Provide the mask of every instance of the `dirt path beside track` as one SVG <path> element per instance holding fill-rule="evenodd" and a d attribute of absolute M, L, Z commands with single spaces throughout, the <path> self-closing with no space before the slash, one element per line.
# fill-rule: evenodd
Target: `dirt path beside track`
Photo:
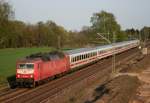
<path fill-rule="evenodd" d="M 120 73 L 117 73 L 116 78 L 115 78 L 110 82 L 109 82 L 105 85 L 105 89 L 109 90 L 110 91 L 104 94 L 95 102 L 86 102 L 89 103 L 150 103 L 150 50 L 147 56 L 146 54 L 144 57 L 140 55 L 134 59 L 125 63 L 125 64 L 120 66 L 119 68 L 121 68 L 120 71 Z"/>
<path fill-rule="evenodd" d="M 150 66 L 149 68 L 145 70 L 141 73 L 138 75 L 139 80 L 141 81 L 141 85 L 138 89 L 136 95 L 130 103 L 150 103 Z"/>

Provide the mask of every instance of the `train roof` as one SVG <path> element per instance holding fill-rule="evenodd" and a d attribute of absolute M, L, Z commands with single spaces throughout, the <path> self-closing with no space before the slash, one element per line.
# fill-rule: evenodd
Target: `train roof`
<path fill-rule="evenodd" d="M 28 61 L 39 60 L 39 59 L 43 61 L 47 61 L 56 60 L 63 58 L 65 57 L 63 56 L 65 56 L 63 52 L 57 51 L 52 51 L 54 52 L 50 52 L 40 53 L 42 52 L 38 53 L 32 54 L 26 57 L 25 60 Z"/>
<path fill-rule="evenodd" d="M 65 53 L 70 54 L 77 54 L 78 53 L 91 51 L 96 50 L 93 48 L 81 48 L 77 49 L 65 51 Z"/>
<path fill-rule="evenodd" d="M 125 41 L 111 44 L 107 45 L 100 46 L 89 48 L 80 48 L 78 49 L 65 51 L 65 53 L 69 54 L 70 55 L 77 54 L 85 52 L 89 52 L 99 50 L 104 50 L 112 48 L 112 45 L 116 47 L 126 45 L 131 43 L 138 42 L 138 40 L 133 40 L 129 41 Z"/>

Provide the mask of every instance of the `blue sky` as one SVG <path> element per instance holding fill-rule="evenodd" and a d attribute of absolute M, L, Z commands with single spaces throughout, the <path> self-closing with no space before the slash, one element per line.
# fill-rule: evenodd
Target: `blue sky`
<path fill-rule="evenodd" d="M 12 6 L 15 12 L 15 19 L 23 21 L 27 23 L 36 23 L 39 21 L 44 21 L 50 20 L 54 21 L 58 24 L 65 27 L 68 30 L 79 30 L 84 26 L 89 26 L 91 25 L 90 21 L 90 17 L 96 12 L 103 10 L 110 12 L 114 14 L 119 24 L 121 25 L 122 29 L 130 28 L 134 27 L 139 29 L 143 27 L 144 26 L 150 26 L 150 8 L 149 3 L 150 5 L 150 0 L 8 0 Z"/>

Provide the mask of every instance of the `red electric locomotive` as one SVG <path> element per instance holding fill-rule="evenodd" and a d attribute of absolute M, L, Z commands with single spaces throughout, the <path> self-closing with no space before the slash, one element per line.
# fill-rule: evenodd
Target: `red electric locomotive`
<path fill-rule="evenodd" d="M 68 71 L 69 67 L 69 57 L 66 55 L 60 52 L 50 52 L 52 53 L 47 53 L 41 54 L 43 53 L 34 54 L 29 56 L 24 59 L 18 61 L 16 67 L 16 81 L 18 85 L 30 85 L 34 86 L 42 80 L 47 79 L 50 77 L 57 76 L 55 75 L 63 73 L 67 71 Z"/>

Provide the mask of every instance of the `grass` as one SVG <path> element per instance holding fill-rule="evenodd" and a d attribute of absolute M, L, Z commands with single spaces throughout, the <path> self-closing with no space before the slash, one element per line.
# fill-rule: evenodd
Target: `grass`
<path fill-rule="evenodd" d="M 47 47 L 35 48 L 35 47 L 33 48 L 19 48 L 15 49 L 11 48 L 7 49 L 0 49 L 0 82 L 6 82 L 6 78 L 10 76 L 15 75 L 16 67 L 15 68 L 16 62 L 16 60 L 24 57 L 33 53 L 42 52 L 46 52 L 51 51 L 54 49 Z"/>

